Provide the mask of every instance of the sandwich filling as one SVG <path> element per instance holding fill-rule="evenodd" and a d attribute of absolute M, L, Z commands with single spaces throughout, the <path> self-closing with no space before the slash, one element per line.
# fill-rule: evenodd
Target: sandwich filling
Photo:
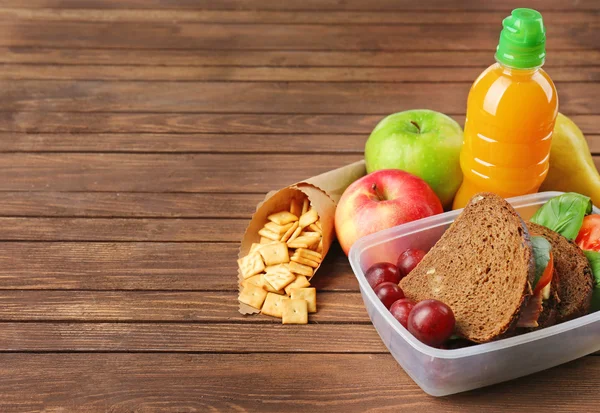
<path fill-rule="evenodd" d="M 517 323 L 517 327 L 534 328 L 539 326 L 538 321 L 539 317 L 543 310 L 545 301 L 549 300 L 554 269 L 551 244 L 543 237 L 539 236 L 532 236 L 531 240 L 533 248 L 533 254 L 535 262 L 535 277 L 532 287 L 532 294 L 527 304 L 522 310 Z"/>

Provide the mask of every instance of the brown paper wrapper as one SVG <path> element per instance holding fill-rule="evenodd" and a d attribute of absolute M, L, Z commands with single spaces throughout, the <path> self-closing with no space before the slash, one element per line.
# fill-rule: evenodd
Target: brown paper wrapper
<path fill-rule="evenodd" d="M 321 223 L 323 234 L 323 261 L 335 237 L 334 221 L 336 205 L 345 189 L 353 182 L 366 174 L 365 161 L 359 161 L 305 180 L 276 191 L 269 192 L 263 201 L 257 205 L 257 208 L 243 236 L 238 256 L 240 258 L 248 254 L 252 244 L 261 241 L 258 232 L 267 222 L 270 214 L 284 210 L 288 210 L 292 199 L 307 196 L 311 205 L 318 213 Z M 239 311 L 243 314 L 256 314 L 260 311 L 240 302 Z M 242 276 L 238 269 L 238 283 L 241 289 Z M 319 268 L 315 268 L 314 277 Z"/>

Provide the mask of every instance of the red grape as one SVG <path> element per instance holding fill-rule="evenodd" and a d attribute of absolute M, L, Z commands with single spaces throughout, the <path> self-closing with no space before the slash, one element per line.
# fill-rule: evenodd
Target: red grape
<path fill-rule="evenodd" d="M 442 345 L 452 334 L 455 326 L 455 317 L 450 307 L 440 301 L 431 299 L 421 301 L 415 305 L 409 315 L 408 322 L 408 329 L 417 339 L 426 344 L 435 347 Z"/>
<path fill-rule="evenodd" d="M 407 298 L 403 298 L 396 301 L 391 305 L 390 310 L 391 314 L 406 328 L 408 328 L 408 318 L 411 311 L 416 304 L 414 301 Z"/>
<path fill-rule="evenodd" d="M 378 285 L 384 282 L 392 282 L 397 284 L 400 280 L 400 275 L 398 269 L 394 264 L 386 262 L 380 262 L 373 265 L 366 271 L 365 276 L 370 286 L 374 288 Z"/>
<path fill-rule="evenodd" d="M 389 309 L 392 304 L 399 299 L 404 298 L 404 294 L 400 287 L 396 283 L 392 282 L 385 282 L 378 285 L 374 290 L 374 291 L 385 307 Z"/>
<path fill-rule="evenodd" d="M 402 278 L 410 273 L 424 257 L 426 253 L 422 250 L 409 248 L 402 253 L 400 255 L 397 262 L 397 266 L 400 273 L 400 278 Z"/>

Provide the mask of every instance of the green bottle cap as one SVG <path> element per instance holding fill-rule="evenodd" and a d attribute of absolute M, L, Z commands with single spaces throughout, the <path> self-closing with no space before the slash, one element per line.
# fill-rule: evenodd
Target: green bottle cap
<path fill-rule="evenodd" d="M 525 8 L 517 8 L 512 11 L 511 15 L 503 20 L 503 29 L 501 32 L 499 42 L 496 53 L 496 60 L 503 65 L 513 68 L 526 69 L 538 67 L 543 65 L 545 58 L 545 28 L 543 22 L 542 15 L 536 10 Z"/>

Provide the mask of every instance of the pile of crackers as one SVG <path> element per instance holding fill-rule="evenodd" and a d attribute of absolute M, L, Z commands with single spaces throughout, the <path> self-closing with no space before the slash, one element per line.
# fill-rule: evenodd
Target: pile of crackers
<path fill-rule="evenodd" d="M 279 211 L 268 216 L 268 221 L 258 233 L 261 237 L 259 243 L 253 243 L 248 254 L 237 261 L 243 280 L 242 289 L 238 298 L 240 302 L 260 310 L 261 314 L 281 318 L 283 324 L 307 324 L 308 314 L 316 312 L 316 288 L 310 288 L 310 280 L 322 261 L 323 244 L 322 229 L 317 211 L 309 206 L 309 199 L 293 199 L 288 210 Z"/>

